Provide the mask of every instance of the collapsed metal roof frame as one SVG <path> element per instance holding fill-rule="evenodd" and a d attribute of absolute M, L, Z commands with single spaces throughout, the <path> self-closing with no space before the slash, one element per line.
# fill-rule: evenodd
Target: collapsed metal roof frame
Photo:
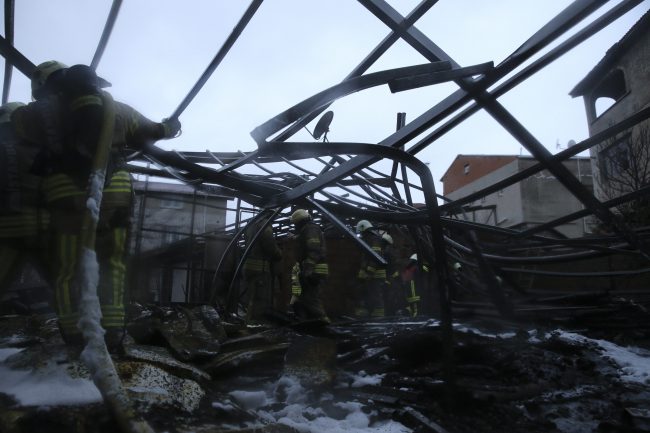
<path fill-rule="evenodd" d="M 250 132 L 259 149 L 247 153 L 187 152 L 165 151 L 152 144 L 133 156 L 159 165 L 160 170 L 147 173 L 175 178 L 192 185 L 218 185 L 224 192 L 270 212 L 262 215 L 276 217 L 283 209 L 297 205 L 318 210 L 370 255 L 371 250 L 347 228 L 346 220 L 360 217 L 387 224 L 423 225 L 429 227 L 430 245 L 419 244 L 421 256 L 435 264 L 447 344 L 451 342 L 450 280 L 446 254 L 477 267 L 484 278 L 484 282 L 497 305 L 502 301 L 494 268 L 503 264 L 541 263 L 616 252 L 650 257 L 645 230 L 634 230 L 612 213 L 611 207 L 649 193 L 647 188 L 604 203 L 599 201 L 561 162 L 650 117 L 649 107 L 571 148 L 553 155 L 497 99 L 638 5 L 643 0 L 624 0 L 524 67 L 492 90 L 488 89 L 509 75 L 608 2 L 604 0 L 576 0 L 535 33 L 496 67 L 491 63 L 462 67 L 414 25 L 438 0 L 423 0 L 405 18 L 384 0 L 357 0 L 389 28 L 390 32 L 341 82 L 310 97 L 260 125 Z M 429 169 L 415 155 L 480 110 L 484 110 L 538 160 L 538 164 L 461 199 L 438 205 L 438 196 Z M 449 81 L 459 85 L 457 90 L 408 123 L 398 117 L 398 129 L 378 143 L 288 142 L 291 137 L 326 110 L 336 100 L 352 93 L 387 83 L 393 93 Z M 517 231 L 469 222 L 455 217 L 471 201 L 518 182 L 541 170 L 549 170 L 584 206 L 584 210 L 560 217 L 535 228 Z M 587 239 L 552 239 L 539 235 L 542 231 L 586 215 L 594 215 L 615 231 L 614 235 Z M 29 77 L 35 66 L 13 47 L 13 0 L 5 0 L 5 38 L 0 38 L 0 52 L 6 59 L 3 101 L 7 98 L 11 77 L 11 64 Z M 232 47 L 263 1 L 254 0 L 198 81 L 171 116 L 177 118 L 193 99 Z M 403 40 L 422 55 L 429 63 L 365 74 L 367 70 L 398 40 Z M 121 0 L 114 1 L 92 63 L 96 67 L 107 44 L 121 5 Z M 488 254 L 484 253 L 476 232 L 498 233 L 505 241 Z M 372 164 L 384 158 L 393 160 L 393 168 L 388 175 L 372 168 Z M 413 205 L 411 188 L 422 189 L 426 203 L 424 210 Z M 323 165 L 320 172 L 310 171 L 293 161 L 308 158 Z M 276 172 L 265 165 L 279 161 L 298 171 Z M 547 253 L 534 257 L 522 257 L 521 250 L 538 248 Z M 244 166 L 255 167 L 267 174 L 255 175 L 238 172 Z M 406 166 L 420 177 L 420 186 L 409 182 Z M 451 229 L 461 231 L 466 234 L 452 239 Z M 348 195 L 332 193 L 330 187 L 340 188 Z M 401 197 L 399 186 L 404 190 L 405 199 Z"/>

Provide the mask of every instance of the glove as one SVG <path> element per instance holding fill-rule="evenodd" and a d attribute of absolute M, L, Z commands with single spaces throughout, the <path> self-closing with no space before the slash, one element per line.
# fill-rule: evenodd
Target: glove
<path fill-rule="evenodd" d="M 181 129 L 181 124 L 178 118 L 165 118 L 162 122 L 163 127 L 164 131 L 164 138 L 174 138 L 180 135 Z"/>
<path fill-rule="evenodd" d="M 299 296 L 293 295 L 292 294 L 289 304 L 291 306 L 297 302 L 299 298 L 297 297 Z"/>

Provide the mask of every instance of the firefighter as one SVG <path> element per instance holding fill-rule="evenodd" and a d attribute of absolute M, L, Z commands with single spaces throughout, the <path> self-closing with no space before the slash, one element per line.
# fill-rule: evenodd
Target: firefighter
<path fill-rule="evenodd" d="M 86 207 L 86 189 L 101 129 L 107 113 L 115 111 L 111 147 L 107 168 L 99 221 L 97 227 L 95 247 L 100 270 L 99 297 L 102 311 L 102 324 L 109 349 L 119 350 L 124 333 L 125 311 L 126 240 L 129 227 L 132 201 L 132 188 L 130 174 L 126 171 L 125 148 L 139 149 L 149 142 L 176 136 L 180 130 L 180 122 L 171 119 L 158 124 L 146 118 L 130 106 L 113 100 L 102 88 L 111 84 L 96 75 L 93 69 L 84 65 L 67 66 L 55 61 L 50 61 L 38 65 L 32 77 L 32 93 L 35 101 L 14 111 L 12 118 L 15 133 L 20 139 L 42 145 L 44 149 L 35 168 L 44 177 L 43 184 L 44 199 L 51 218 L 52 246 L 52 263 L 54 271 L 55 309 L 59 318 L 59 326 L 66 341 L 74 344 L 82 342 L 80 330 L 76 326 L 79 316 L 78 306 L 80 287 L 75 278 L 80 250 L 81 223 Z"/>
<path fill-rule="evenodd" d="M 386 279 L 383 288 L 383 295 L 385 311 L 386 315 L 395 315 L 399 309 L 403 307 L 403 299 L 401 287 L 400 273 L 398 266 L 398 258 L 396 253 L 392 236 L 386 232 L 382 232 L 382 239 L 383 256 L 387 263 L 386 270 Z"/>
<path fill-rule="evenodd" d="M 380 264 L 366 254 L 362 254 L 360 263 L 360 267 L 357 275 L 360 282 L 360 295 L 355 313 L 359 317 L 384 317 L 384 310 L 383 291 L 386 279 L 386 269 Z M 369 221 L 362 220 L 357 223 L 356 228 L 357 235 L 374 251 L 379 255 L 383 257 L 384 253 L 383 243 L 381 235 L 377 232 Z"/>
<path fill-rule="evenodd" d="M 295 226 L 296 234 L 296 256 L 300 269 L 299 280 L 301 292 L 293 304 L 293 310 L 298 319 L 307 320 L 315 319 L 329 322 L 321 300 L 321 291 L 328 277 L 329 271 L 326 259 L 326 247 L 323 233 L 321 229 L 312 219 L 308 212 L 304 209 L 298 209 L 291 214 L 290 221 Z"/>
<path fill-rule="evenodd" d="M 22 269 L 22 265 L 28 260 L 47 279 L 46 253 L 47 230 L 49 223 L 49 214 L 42 206 L 39 199 L 39 186 L 41 179 L 30 171 L 36 155 L 39 151 L 39 146 L 18 140 L 14 132 L 10 121 L 11 115 L 17 108 L 26 105 L 19 102 L 9 102 L 0 107 L 0 289 L 4 290 Z"/>
<path fill-rule="evenodd" d="M 247 321 L 258 321 L 263 318 L 266 310 L 273 307 L 273 280 L 274 276 L 273 265 L 282 259 L 282 253 L 277 244 L 270 224 L 264 225 L 266 221 L 261 219 L 248 225 L 244 232 L 244 237 L 246 246 L 255 239 L 244 263 L 244 281 L 250 297 L 247 312 Z M 257 234 L 261 229 L 261 233 Z"/>
<path fill-rule="evenodd" d="M 413 254 L 410 258 L 405 268 L 402 272 L 402 280 L 406 286 L 406 308 L 408 312 L 413 318 L 420 314 L 420 306 L 421 294 L 426 292 L 429 281 L 429 268 L 427 264 L 419 262 L 417 254 Z"/>

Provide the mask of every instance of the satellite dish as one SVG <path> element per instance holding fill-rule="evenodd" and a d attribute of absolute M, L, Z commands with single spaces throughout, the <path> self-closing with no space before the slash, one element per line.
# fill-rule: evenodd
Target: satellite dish
<path fill-rule="evenodd" d="M 314 129 L 313 136 L 318 141 L 324 133 L 326 137 L 326 135 L 329 130 L 329 127 L 333 119 L 333 111 L 327 111 L 318 121 Z"/>
<path fill-rule="evenodd" d="M 572 140 L 569 140 L 567 144 L 567 148 L 570 148 L 576 145 L 577 144 L 575 140 L 571 139 Z"/>

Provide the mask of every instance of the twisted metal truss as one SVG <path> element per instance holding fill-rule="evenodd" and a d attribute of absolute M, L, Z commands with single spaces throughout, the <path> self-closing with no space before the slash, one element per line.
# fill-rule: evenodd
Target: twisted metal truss
<path fill-rule="evenodd" d="M 535 32 L 502 62 L 462 66 L 416 27 L 417 21 L 435 6 L 437 0 L 424 0 L 404 17 L 384 0 L 357 0 L 389 29 L 388 34 L 342 81 L 298 103 L 255 128 L 251 134 L 258 148 L 251 152 L 191 152 L 165 151 L 152 144 L 134 153 L 131 161 L 153 162 L 158 168 L 151 169 L 133 163 L 133 172 L 174 178 L 197 187 L 231 195 L 262 209 L 272 211 L 279 228 L 287 228 L 285 209 L 296 206 L 315 209 L 369 254 L 375 254 L 350 231 L 349 220 L 364 218 L 381 223 L 425 227 L 429 242 L 419 246 L 424 257 L 435 264 L 443 303 L 448 304 L 450 287 L 447 263 L 451 259 L 471 264 L 481 270 L 487 285 L 496 287 L 496 274 L 516 266 L 576 259 L 616 253 L 650 257 L 646 230 L 632 229 L 612 213 L 611 208 L 650 192 L 648 187 L 607 202 L 600 202 L 561 162 L 649 118 L 650 106 L 600 133 L 556 154 L 550 153 L 498 99 L 640 4 L 643 0 L 623 0 L 596 18 L 591 14 L 609 2 L 605 0 L 576 0 Z M 536 165 L 452 202 L 436 193 L 430 171 L 417 155 L 480 110 L 489 114 L 538 161 Z M 320 142 L 297 142 L 290 139 L 327 110 L 332 103 L 353 93 L 386 84 L 393 93 L 443 83 L 454 82 L 458 89 L 409 122 L 399 121 L 397 130 L 376 143 Z M 543 170 L 549 170 L 585 208 L 533 228 L 513 230 L 469 222 L 458 217 L 469 203 L 523 180 Z M 254 0 L 198 81 L 171 116 L 177 118 L 190 103 L 244 31 L 263 1 Z M 5 2 L 5 38 L 0 38 L 0 52 L 6 59 L 3 102 L 10 86 L 12 65 L 29 77 L 35 66 L 13 47 L 13 0 Z M 614 230 L 612 235 L 577 239 L 552 239 L 541 235 L 544 231 L 589 215 L 593 215 Z M 406 42 L 426 59 L 429 63 L 366 73 L 398 40 Z M 97 67 L 118 15 L 121 1 L 115 0 L 91 65 Z M 387 174 L 372 166 L 380 160 L 392 160 L 392 169 Z M 425 194 L 425 206 L 416 206 L 412 198 L 413 189 Z M 500 242 L 490 244 L 479 240 L 482 234 L 499 237 Z M 582 28 L 551 48 L 554 43 L 574 29 L 580 23 Z M 310 159 L 309 169 L 298 160 Z M 418 176 L 409 180 L 408 172 Z"/>

